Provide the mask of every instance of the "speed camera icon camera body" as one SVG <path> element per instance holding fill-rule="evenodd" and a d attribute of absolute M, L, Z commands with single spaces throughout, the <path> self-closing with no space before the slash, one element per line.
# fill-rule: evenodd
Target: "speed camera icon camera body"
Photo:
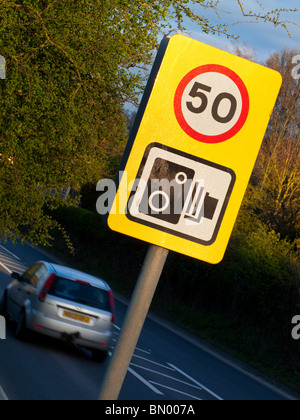
<path fill-rule="evenodd" d="M 157 143 L 152 143 L 147 147 L 138 172 L 137 178 L 128 202 L 127 217 L 132 221 L 205 245 L 210 245 L 214 243 L 217 237 L 236 179 L 235 173 L 230 169 L 171 148 Z"/>

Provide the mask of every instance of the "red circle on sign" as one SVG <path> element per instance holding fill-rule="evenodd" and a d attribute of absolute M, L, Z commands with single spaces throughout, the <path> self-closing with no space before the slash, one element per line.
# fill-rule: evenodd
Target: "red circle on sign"
<path fill-rule="evenodd" d="M 174 102 L 174 109 L 177 120 L 182 129 L 191 137 L 198 141 L 213 144 L 224 142 L 235 136 L 243 127 L 248 117 L 250 106 L 249 94 L 245 85 L 241 78 L 234 72 L 228 68 L 220 65 L 211 64 L 198 67 L 187 74 L 180 83 L 176 91 Z M 208 73 L 215 74 L 221 77 L 230 84 L 235 94 L 224 92 L 220 94 L 215 98 L 214 102 L 210 104 L 212 108 L 212 118 L 215 118 L 215 125 L 219 127 L 222 132 L 222 123 L 225 131 L 218 134 L 209 135 L 206 133 L 200 132 L 201 128 L 195 129 L 190 122 L 187 121 L 187 112 L 194 112 L 193 119 L 209 108 L 209 99 L 212 94 L 214 86 L 209 86 L 196 82 L 190 92 L 186 90 L 191 82 L 199 76 L 204 76 L 209 79 L 211 75 Z M 224 99 L 230 100 L 231 104 L 230 111 L 226 117 L 219 116 L 219 109 L 220 105 Z M 233 119 L 234 112 L 236 112 L 238 100 L 241 102 L 240 107 L 240 114 L 236 122 L 227 129 L 225 124 L 229 116 L 229 121 Z M 186 110 L 183 110 L 183 95 L 191 97 L 191 102 L 186 102 Z M 201 100 L 201 105 L 197 108 L 193 106 L 192 100 L 197 101 Z M 240 98 L 235 97 L 237 92 Z M 205 126 L 206 122 L 204 122 L 203 127 Z"/>

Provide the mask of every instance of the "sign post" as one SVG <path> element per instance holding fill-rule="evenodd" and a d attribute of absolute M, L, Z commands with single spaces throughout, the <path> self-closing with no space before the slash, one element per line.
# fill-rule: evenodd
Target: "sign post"
<path fill-rule="evenodd" d="M 135 349 L 143 326 L 147 315 L 158 283 L 166 261 L 169 251 L 165 249 L 151 245 L 149 249 L 136 287 L 121 332 L 117 345 L 115 349 L 108 369 L 102 385 L 99 400 L 117 400 L 123 383 L 133 354 Z"/>
<path fill-rule="evenodd" d="M 120 168 L 121 178 L 107 219 L 109 227 L 115 231 L 151 243 L 150 248 L 131 302 L 121 334 L 102 387 L 100 399 L 114 399 L 118 396 L 168 254 L 170 250 L 213 264 L 219 263 L 223 258 L 267 128 L 282 82 L 282 77 L 278 72 L 181 35 L 176 35 L 162 41 Z"/>

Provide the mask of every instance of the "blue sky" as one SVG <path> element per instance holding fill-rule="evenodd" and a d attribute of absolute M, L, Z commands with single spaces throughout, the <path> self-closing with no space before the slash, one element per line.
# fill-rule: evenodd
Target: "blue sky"
<path fill-rule="evenodd" d="M 202 32 L 198 25 L 186 21 L 185 26 L 187 30 L 184 34 L 205 43 L 233 53 L 234 43 L 241 45 L 246 45 L 255 51 L 255 60 L 263 65 L 271 54 L 285 48 L 300 51 L 300 0 L 260 0 L 267 11 L 284 8 L 289 9 L 299 9 L 299 12 L 282 13 L 282 20 L 294 22 L 296 25 L 292 23 L 287 23 L 291 36 L 290 38 L 286 30 L 280 27 L 275 28 L 274 24 L 261 22 L 257 23 L 249 23 L 249 19 L 243 17 L 240 9 L 236 0 L 219 0 L 219 4 L 218 9 L 227 11 L 224 13 L 220 13 L 221 20 L 212 9 L 205 9 L 201 6 L 198 6 L 194 9 L 197 14 L 207 17 L 213 25 L 217 25 L 226 23 L 231 24 L 241 22 L 239 25 L 229 28 L 228 32 L 240 37 L 237 42 L 232 40 L 223 35 L 207 35 Z M 243 0 L 246 11 L 253 11 L 263 13 L 263 11 L 259 5 L 257 0 Z M 128 104 L 127 108 L 130 110 L 135 109 L 132 105 Z"/>
<path fill-rule="evenodd" d="M 257 61 L 263 62 L 269 57 L 272 52 L 279 51 L 284 48 L 300 50 L 300 11 L 296 12 L 284 13 L 282 15 L 283 20 L 294 21 L 298 26 L 289 23 L 287 25 L 291 33 L 291 39 L 284 28 L 276 27 L 271 23 L 248 23 L 249 19 L 242 16 L 241 11 L 236 0 L 220 0 L 218 8 L 221 10 L 226 10 L 226 13 L 220 13 L 221 18 L 220 20 L 212 10 L 204 10 L 200 5 L 194 10 L 211 19 L 209 20 L 215 24 L 226 23 L 231 24 L 240 21 L 239 25 L 229 28 L 229 32 L 240 36 L 238 43 L 242 45 L 245 44 L 256 51 L 256 57 Z M 233 42 L 224 36 L 208 35 L 203 34 L 196 25 L 187 23 L 185 27 L 189 30 L 185 33 L 193 38 L 214 46 L 231 52 Z M 291 9 L 300 8 L 300 0 L 261 0 L 266 10 L 270 11 L 279 8 L 284 8 Z M 259 5 L 257 0 L 244 0 L 243 2 L 245 9 L 263 13 L 263 11 Z"/>

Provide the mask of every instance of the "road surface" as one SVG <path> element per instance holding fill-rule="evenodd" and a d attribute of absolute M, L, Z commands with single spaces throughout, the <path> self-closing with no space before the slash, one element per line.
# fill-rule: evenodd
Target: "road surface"
<path fill-rule="evenodd" d="M 286 400 L 294 398 L 257 376 L 213 351 L 209 351 L 189 336 L 178 332 L 175 327 L 169 327 L 148 317 L 144 327 L 118 400 L 192 401 L 201 400 Z M 14 326 L 9 323 L 6 327 L 6 340 L 0 340 L 0 399 L 19 400 L 96 400 L 99 396 L 101 385 L 109 360 L 102 364 L 93 361 L 89 350 L 68 348 L 63 344 L 42 336 L 35 336 L 27 343 L 17 341 L 14 336 Z M 38 260 L 54 261 L 41 251 L 28 245 L 6 243 L 0 245 L 0 293 L 1 297 L 5 287 L 10 281 L 10 273 L 14 271 L 21 272 Z M 116 300 L 116 320 L 112 353 L 128 306 L 123 301 Z"/>

